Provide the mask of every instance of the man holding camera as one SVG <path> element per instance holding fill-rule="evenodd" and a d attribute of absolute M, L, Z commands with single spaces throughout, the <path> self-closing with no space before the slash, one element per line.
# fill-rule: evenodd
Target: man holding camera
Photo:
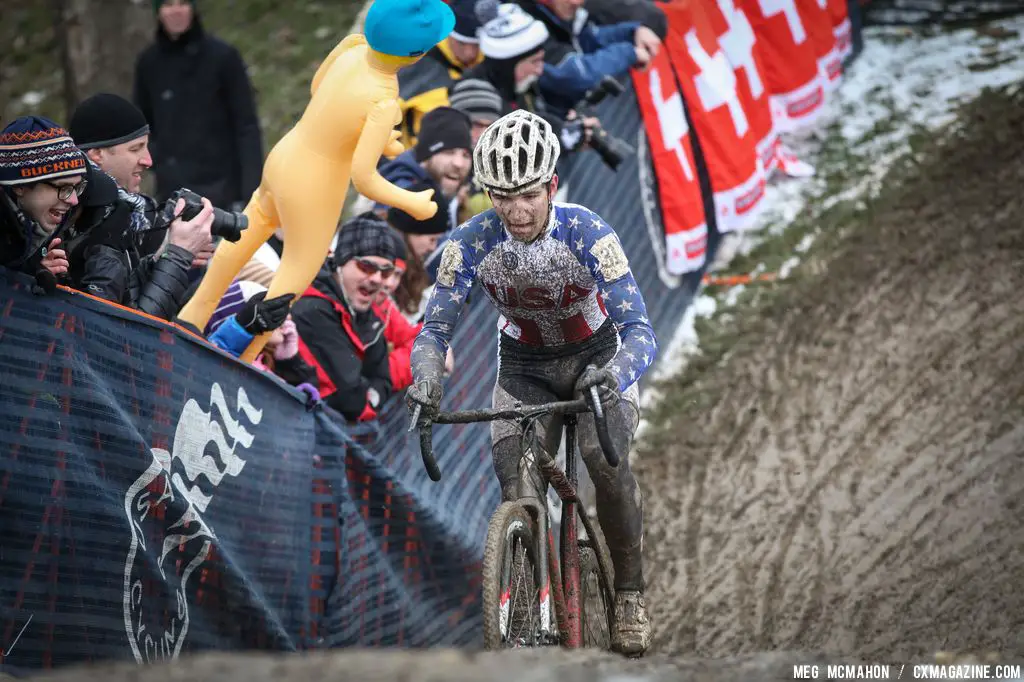
<path fill-rule="evenodd" d="M 212 255 L 211 231 L 214 221 L 214 210 L 209 201 L 202 199 L 200 209 L 187 220 L 179 217 L 187 202 L 179 200 L 163 212 L 153 199 L 139 193 L 143 175 L 152 164 L 148 147 L 149 128 L 141 111 L 127 100 L 114 94 L 100 93 L 81 102 L 72 116 L 70 130 L 72 137 L 97 170 L 108 174 L 118 185 L 117 199 L 109 204 L 85 208 L 77 220 L 74 237 L 64 247 L 70 266 L 71 286 L 108 300 L 138 309 L 163 319 L 172 319 L 181 307 L 189 282 L 191 269 L 205 264 Z M 170 220 L 161 220 L 161 213 L 165 213 Z"/>

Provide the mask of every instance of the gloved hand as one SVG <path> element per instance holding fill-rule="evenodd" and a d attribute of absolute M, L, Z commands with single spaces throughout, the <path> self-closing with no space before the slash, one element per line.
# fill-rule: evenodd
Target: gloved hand
<path fill-rule="evenodd" d="M 618 385 L 618 379 L 610 369 L 604 368 L 588 367 L 578 378 L 575 385 L 575 390 L 588 398 L 590 393 L 589 389 L 596 386 L 602 405 L 607 407 L 616 404 L 621 397 Z"/>
<path fill-rule="evenodd" d="M 430 420 L 438 414 L 443 393 L 443 386 L 435 380 L 427 379 L 414 384 L 407 389 L 406 396 L 407 404 L 411 417 L 417 405 L 421 406 L 419 421 L 422 423 Z"/>
<path fill-rule="evenodd" d="M 237 322 L 249 333 L 255 336 L 266 332 L 275 330 L 283 324 L 287 317 L 290 309 L 290 303 L 295 294 L 286 294 L 265 302 L 266 292 L 260 292 L 246 301 L 236 315 Z"/>

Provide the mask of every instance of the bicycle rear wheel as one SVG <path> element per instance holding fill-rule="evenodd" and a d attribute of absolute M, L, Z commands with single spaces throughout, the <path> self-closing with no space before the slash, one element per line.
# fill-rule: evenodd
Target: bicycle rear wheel
<path fill-rule="evenodd" d="M 485 649 L 496 649 L 539 646 L 541 593 L 537 578 L 537 547 L 533 521 L 526 509 L 516 502 L 503 502 L 492 516 L 489 526 L 483 562 L 483 632 Z"/>

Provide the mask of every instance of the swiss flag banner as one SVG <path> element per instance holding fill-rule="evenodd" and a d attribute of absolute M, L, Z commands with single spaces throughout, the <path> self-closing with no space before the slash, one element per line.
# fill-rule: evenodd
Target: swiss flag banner
<path fill-rule="evenodd" d="M 698 270 L 705 262 L 707 239 L 707 228 L 701 192 L 695 169 L 693 148 L 682 97 L 666 51 L 661 50 L 646 71 L 633 70 L 632 74 L 639 107 L 642 114 L 658 186 L 666 246 L 666 270 L 673 275 L 681 275 Z"/>
<path fill-rule="evenodd" d="M 814 46 L 821 81 L 827 93 L 836 89 L 840 84 L 842 73 L 842 57 L 838 48 L 833 25 L 833 19 L 829 7 L 829 0 L 797 0 L 800 14 L 804 21 L 807 31 Z"/>
<path fill-rule="evenodd" d="M 711 24 L 714 29 L 719 43 L 736 75 L 738 96 L 750 123 L 757 153 L 767 172 L 776 165 L 776 148 L 779 142 L 779 136 L 773 120 L 770 102 L 770 93 L 764 81 L 764 66 L 756 49 L 757 37 L 745 12 L 731 0 L 703 0 Z"/>
<path fill-rule="evenodd" d="M 757 153 L 754 129 L 738 92 L 736 74 L 720 44 L 704 6 L 706 1 L 675 0 L 662 6 L 670 23 L 664 46 L 671 61 L 705 158 L 713 191 L 717 226 L 721 233 L 747 228 L 753 222 L 765 193 L 766 179 L 765 168 Z"/>
<path fill-rule="evenodd" d="M 755 49 L 764 67 L 764 76 L 769 90 L 773 116 L 777 130 L 784 133 L 800 129 L 815 121 L 822 111 L 825 100 L 825 88 L 818 66 L 818 56 L 795 0 L 736 0 L 736 7 L 744 12 L 757 37 Z"/>

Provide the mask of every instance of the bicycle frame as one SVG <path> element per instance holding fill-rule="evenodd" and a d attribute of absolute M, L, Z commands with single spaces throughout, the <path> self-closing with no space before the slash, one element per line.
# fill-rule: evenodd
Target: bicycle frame
<path fill-rule="evenodd" d="M 577 441 L 578 413 L 593 410 L 601 444 L 609 464 L 617 466 L 619 460 L 607 432 L 607 426 L 596 389 L 592 389 L 590 406 L 585 399 L 552 403 L 525 408 L 517 404 L 515 408 L 504 410 L 480 410 L 437 414 L 431 422 L 452 424 L 491 421 L 497 419 L 519 420 L 522 425 L 531 417 L 542 414 L 563 415 L 563 430 L 566 446 L 566 467 L 564 473 L 557 465 L 551 455 L 540 448 L 538 453 L 524 443 L 517 485 L 517 501 L 533 513 L 537 526 L 538 554 L 535 570 L 537 583 L 542 586 L 540 598 L 540 633 L 543 643 L 557 643 L 560 638 L 563 645 L 569 648 L 582 647 L 580 552 L 578 547 L 579 535 L 577 519 L 581 520 L 589 538 L 595 538 L 594 528 L 586 514 L 579 513 Z M 554 550 L 546 501 L 546 491 L 536 489 L 529 477 L 529 471 L 537 466 L 547 485 L 551 485 L 562 501 L 560 531 L 559 564 L 553 561 Z M 432 453 L 432 423 L 421 425 L 420 442 L 424 464 L 433 481 L 440 480 L 440 473 Z M 599 565 L 606 599 L 614 600 L 614 595 L 609 592 L 610 578 L 604 565 Z M 552 605 L 554 609 L 557 626 L 552 628 Z M 414 416 L 410 430 L 418 423 L 418 411 Z"/>

